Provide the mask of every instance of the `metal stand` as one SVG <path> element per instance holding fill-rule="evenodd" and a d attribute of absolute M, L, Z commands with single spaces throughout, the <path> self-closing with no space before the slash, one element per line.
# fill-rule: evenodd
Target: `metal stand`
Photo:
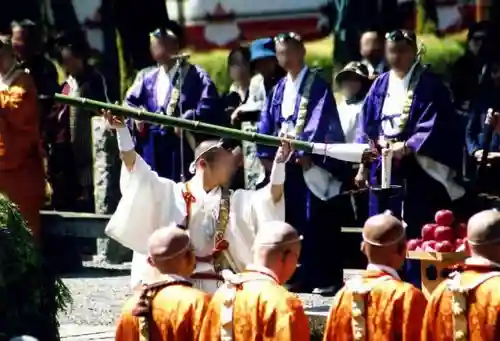
<path fill-rule="evenodd" d="M 181 170 L 180 174 L 180 178 L 181 182 L 185 182 L 186 178 L 185 176 L 184 157 L 184 130 L 180 128 L 180 133 L 179 137 L 180 141 L 180 163 L 181 161 L 180 170 Z M 179 77 L 179 84 L 180 92 L 182 92 L 183 86 L 183 68 L 189 56 L 190 55 L 180 55 L 176 57 L 176 67 L 178 67 Z M 182 115 L 183 111 L 182 105 L 181 94 L 179 94 L 179 102 L 178 104 L 180 116 Z"/>
<path fill-rule="evenodd" d="M 403 187 L 399 185 L 391 185 L 387 188 L 383 188 L 379 186 L 371 188 L 371 192 L 376 196 L 378 204 L 379 213 L 383 213 L 388 210 L 391 210 L 391 199 L 399 195 L 403 189 Z"/>

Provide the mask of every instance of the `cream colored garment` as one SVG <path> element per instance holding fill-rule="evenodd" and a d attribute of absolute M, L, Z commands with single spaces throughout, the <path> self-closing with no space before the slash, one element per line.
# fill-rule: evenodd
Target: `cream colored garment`
<path fill-rule="evenodd" d="M 14 80 L 22 73 L 27 71 L 27 70 L 19 68 L 18 68 L 17 64 L 14 64 L 11 68 L 4 76 L 0 75 L 0 91 L 9 88 Z"/>
<path fill-rule="evenodd" d="M 263 110 L 264 106 L 267 97 L 263 75 L 258 74 L 253 76 L 250 82 L 249 88 L 248 99 L 246 103 L 240 106 L 240 110 L 244 111 Z"/>
<path fill-rule="evenodd" d="M 313 166 L 303 172 L 304 180 L 309 190 L 318 198 L 323 201 L 326 201 L 339 194 L 342 184 L 342 183 L 329 172 L 314 164 Z M 297 102 L 297 96 L 300 96 L 299 91 L 303 82 L 304 82 L 308 67 L 304 66 L 294 81 L 289 73 L 286 78 L 281 106 L 281 114 L 285 121 L 283 121 L 280 134 L 296 137 L 296 133 L 294 123 L 285 120 L 294 115 Z"/>
<path fill-rule="evenodd" d="M 417 154 L 415 155 L 417 161 L 424 171 L 431 177 L 442 184 L 446 189 L 451 199 L 456 200 L 465 194 L 465 190 L 453 180 L 456 174 L 456 172 L 447 166 L 426 156 Z M 407 93 L 411 76 L 416 65 L 416 63 L 403 79 L 398 78 L 393 71 L 390 72 L 387 93 L 383 106 L 382 112 L 382 116 L 401 114 L 407 98 Z M 385 135 L 397 135 L 400 131 L 400 116 L 393 118 L 392 125 L 389 120 L 382 121 L 382 129 Z"/>
<path fill-rule="evenodd" d="M 135 165 L 131 172 L 122 166 L 120 186 L 121 186 L 122 198 L 115 213 L 111 218 L 106 229 L 107 235 L 134 251 L 131 279 L 133 288 L 141 282 L 154 280 L 156 274 L 146 262 L 147 240 L 155 229 L 175 223 L 183 223 L 186 215 L 186 206 L 182 194 L 185 184 L 172 181 L 158 176 L 138 154 Z M 272 201 L 270 186 L 256 191 L 237 190 L 231 195 L 230 219 L 225 236 L 229 244 L 229 253 L 241 270 L 251 261 L 251 249 L 258 226 L 267 221 L 279 220 L 284 221 L 284 199 L 276 204 Z M 221 193 L 220 187 L 208 193 L 204 191 L 200 180 L 196 175 L 191 182 L 190 189 L 196 201 L 192 203 L 189 225 L 189 231 L 197 256 L 205 257 L 211 254 L 214 244 L 214 237 Z M 214 272 L 213 265 L 209 263 L 198 263 L 194 272 Z M 204 280 L 198 287 L 211 292 L 217 288 L 214 284 Z"/>
<path fill-rule="evenodd" d="M 345 138 L 346 143 L 355 143 L 359 128 L 359 124 L 361 119 L 361 113 L 363 104 L 363 100 L 356 103 L 348 104 L 343 99 L 338 106 L 339 117 L 342 128 Z"/>
<path fill-rule="evenodd" d="M 156 91 L 156 96 L 157 102 L 160 107 L 165 107 L 167 103 L 165 103 L 167 96 L 168 92 L 172 86 L 172 81 L 174 76 L 178 69 L 177 65 L 173 67 L 167 72 L 164 67 L 159 66 L 159 71 L 157 76 Z"/>

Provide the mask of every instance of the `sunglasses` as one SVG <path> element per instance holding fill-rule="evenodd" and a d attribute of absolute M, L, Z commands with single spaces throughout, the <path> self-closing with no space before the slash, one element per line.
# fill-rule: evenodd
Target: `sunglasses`
<path fill-rule="evenodd" d="M 297 42 L 302 43 L 302 38 L 297 33 L 293 32 L 290 32 L 286 33 L 282 33 L 273 38 L 275 43 L 280 43 L 284 42 L 293 41 Z"/>
<path fill-rule="evenodd" d="M 486 36 L 482 35 L 478 35 L 476 36 L 472 36 L 471 39 L 472 40 L 476 42 L 481 42 L 485 40 L 486 38 Z"/>
<path fill-rule="evenodd" d="M 385 40 L 395 42 L 406 41 L 410 43 L 415 43 L 416 39 L 415 35 L 414 34 L 407 31 L 401 30 L 397 30 L 390 32 L 385 35 Z"/>
<path fill-rule="evenodd" d="M 177 38 L 175 34 L 170 30 L 166 29 L 161 29 L 159 28 L 149 33 L 150 37 L 159 39 L 167 37 Z"/>

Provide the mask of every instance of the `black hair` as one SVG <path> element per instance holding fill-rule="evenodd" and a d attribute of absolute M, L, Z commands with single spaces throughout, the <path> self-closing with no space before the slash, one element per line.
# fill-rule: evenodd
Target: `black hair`
<path fill-rule="evenodd" d="M 179 48 L 180 49 L 184 48 L 186 43 L 185 39 L 184 30 L 183 28 L 177 21 L 169 20 L 166 24 L 159 27 L 150 34 L 156 38 L 167 37 L 167 31 L 170 31 L 174 36 Z"/>
<path fill-rule="evenodd" d="M 237 47 L 232 49 L 229 53 L 227 61 L 228 66 L 232 65 L 234 62 L 235 56 L 240 55 L 243 57 L 244 61 L 246 61 L 249 65 L 250 63 L 250 51 L 248 47 L 244 46 L 239 46 Z"/>
<path fill-rule="evenodd" d="M 481 22 L 477 22 L 473 23 L 469 26 L 467 38 L 469 40 L 472 38 L 475 33 L 479 32 L 483 32 L 488 33 L 490 29 L 490 24 L 486 21 L 479 21 Z"/>
<path fill-rule="evenodd" d="M 36 23 L 29 19 L 23 19 L 19 21 L 15 20 L 11 22 L 11 30 L 12 30 L 17 27 L 21 28 L 22 29 L 26 32 L 26 39 L 28 44 L 40 44 L 41 40 L 41 33 L 40 33 L 38 25 Z"/>
<path fill-rule="evenodd" d="M 90 49 L 87 43 L 81 39 L 78 39 L 77 36 L 65 35 L 59 35 L 56 39 L 55 43 L 56 47 L 57 57 L 61 62 L 62 58 L 62 51 L 66 49 L 70 51 L 72 55 L 76 58 L 82 59 L 86 61 L 90 55 Z"/>

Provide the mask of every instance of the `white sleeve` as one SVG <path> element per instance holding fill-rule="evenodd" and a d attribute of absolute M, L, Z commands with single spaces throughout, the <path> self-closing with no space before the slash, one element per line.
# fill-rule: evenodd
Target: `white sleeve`
<path fill-rule="evenodd" d="M 238 268 L 233 270 L 242 271 L 248 264 L 252 263 L 252 248 L 258 228 L 264 223 L 270 221 L 285 221 L 285 205 L 283 196 L 279 202 L 275 203 L 272 198 L 270 185 L 258 190 L 236 190 L 231 197 L 231 204 L 229 225 L 226 231 L 225 238 L 229 245 L 228 250 L 233 262 L 237 264 Z"/>
<path fill-rule="evenodd" d="M 182 204 L 176 183 L 171 180 L 159 177 L 138 154 L 132 171 L 128 171 L 125 166 L 122 166 L 120 182 L 122 197 L 116 210 L 112 216 L 106 228 L 106 234 L 128 248 L 143 255 L 147 254 L 147 241 L 152 232 L 161 226 L 179 218 L 185 208 Z"/>

